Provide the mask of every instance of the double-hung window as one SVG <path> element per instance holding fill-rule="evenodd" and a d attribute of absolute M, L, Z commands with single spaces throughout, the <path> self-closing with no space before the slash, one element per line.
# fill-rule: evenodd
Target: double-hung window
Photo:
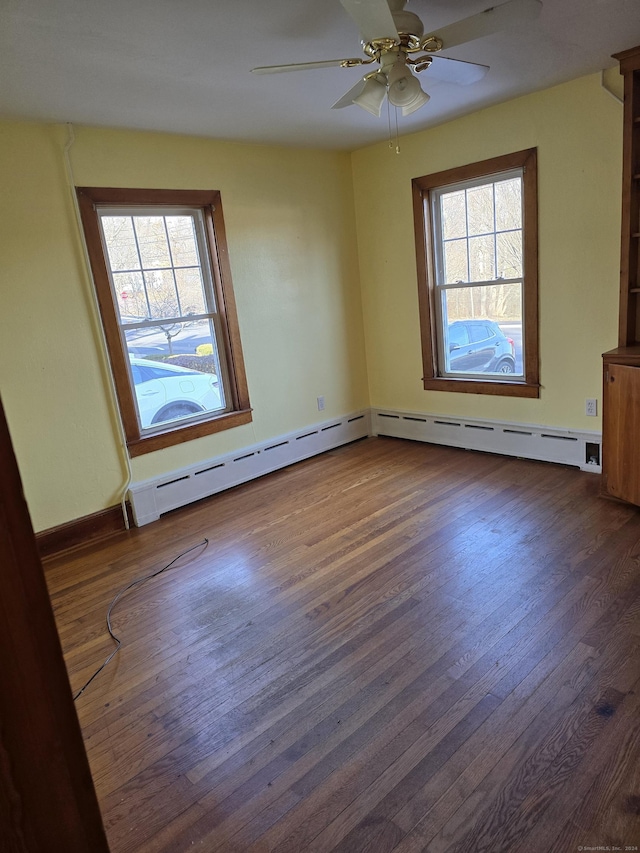
<path fill-rule="evenodd" d="M 532 149 L 413 180 L 424 379 L 425 389 L 538 397 L 537 250 L 536 150 Z"/>
<path fill-rule="evenodd" d="M 78 197 L 119 404 L 130 453 L 136 455 L 250 421 L 251 417 L 231 281 L 219 192 L 78 188 Z"/>

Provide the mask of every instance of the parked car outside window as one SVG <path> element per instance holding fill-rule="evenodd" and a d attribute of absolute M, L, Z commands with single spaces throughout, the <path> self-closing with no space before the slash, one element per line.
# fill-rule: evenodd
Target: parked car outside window
<path fill-rule="evenodd" d="M 144 359 L 130 358 L 131 374 L 142 428 L 144 429 L 169 422 L 192 417 L 207 412 L 214 412 L 222 408 L 218 376 L 173 365 L 155 363 Z"/>
<path fill-rule="evenodd" d="M 515 374 L 516 364 L 514 340 L 505 335 L 496 322 L 484 319 L 456 321 L 448 325 L 445 342 L 447 373 L 480 373 Z"/>

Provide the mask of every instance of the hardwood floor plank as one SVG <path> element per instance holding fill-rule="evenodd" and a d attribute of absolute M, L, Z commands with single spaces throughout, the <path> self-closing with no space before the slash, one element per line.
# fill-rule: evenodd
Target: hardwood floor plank
<path fill-rule="evenodd" d="M 571 673 L 578 671 L 595 658 L 594 650 L 578 643 L 559 652 L 555 650 L 544 659 L 503 702 L 487 720 L 436 773 L 424 780 L 423 786 L 399 808 L 393 817 L 395 822 L 407 831 L 407 842 L 400 849 L 420 849 L 437 834 L 499 761 L 528 729 L 533 732 L 547 724 L 547 719 L 558 714 L 573 701 L 577 693 L 576 688 L 568 684 Z"/>
<path fill-rule="evenodd" d="M 405 761 L 397 762 L 392 773 L 379 777 L 373 785 L 369 786 L 364 794 L 342 811 L 338 816 L 308 847 L 309 851 L 331 849 L 344 853 L 357 850 L 367 850 L 372 843 L 382 853 L 396 846 L 400 829 L 385 813 L 394 814 L 402 803 L 416 791 L 424 778 L 429 776 L 451 757 L 470 736 L 493 712 L 500 704 L 500 700 L 488 693 L 438 742 L 437 735 L 429 738 L 427 752 L 411 747 L 411 753 L 417 752 L 416 756 L 405 753 L 402 757 Z M 385 839 L 374 835 L 380 828 L 384 830 L 388 825 L 396 828 L 396 837 Z M 384 846 L 392 840 L 393 846 Z M 416 761 L 423 752 L 423 757 Z"/>
<path fill-rule="evenodd" d="M 496 846 L 508 847 L 521 843 L 519 818 L 521 806 L 528 796 L 538 788 L 544 791 L 555 769 L 567 756 L 571 756 L 574 743 L 586 731 L 588 744 L 592 742 L 610 717 L 606 714 L 596 714 L 596 706 L 600 701 L 615 708 L 621 701 L 621 693 L 609 686 L 617 667 L 628 666 L 627 656 L 611 648 L 606 656 L 601 656 L 594 661 L 593 676 L 589 678 L 576 696 L 572 688 L 560 692 L 573 699 L 563 710 L 562 715 L 544 713 L 538 717 L 492 767 L 481 783 L 442 829 L 424 848 L 431 853 L 445 850 L 457 853 L 471 849 L 486 850 Z"/>
<path fill-rule="evenodd" d="M 523 844 L 523 853 L 532 853 L 536 850 L 547 849 L 554 853 L 580 846 L 600 846 L 621 847 L 636 845 L 640 837 L 640 818 L 635 797 L 640 783 L 638 762 L 634 759 L 640 748 L 640 682 L 636 683 L 626 694 L 616 711 L 610 726 L 605 728 L 595 747 L 583 760 L 573 776 L 571 785 L 561 799 L 557 798 L 549 805 L 543 821 L 539 821 Z"/>

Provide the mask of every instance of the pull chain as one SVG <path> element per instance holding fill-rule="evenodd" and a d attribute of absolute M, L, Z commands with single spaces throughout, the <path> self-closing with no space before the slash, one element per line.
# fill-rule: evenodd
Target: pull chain
<path fill-rule="evenodd" d="M 396 107 L 394 107 L 395 117 L 395 143 L 393 137 L 390 107 L 390 103 L 387 97 L 387 107 L 388 129 L 388 135 L 389 139 L 388 144 L 390 149 L 395 149 L 396 154 L 400 153 L 398 122 L 398 112 Z"/>

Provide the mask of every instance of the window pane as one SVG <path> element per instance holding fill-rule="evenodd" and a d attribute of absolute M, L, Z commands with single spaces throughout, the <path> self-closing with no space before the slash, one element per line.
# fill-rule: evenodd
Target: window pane
<path fill-rule="evenodd" d="M 493 235 L 488 236 L 474 237 L 469 239 L 469 281 L 479 281 L 492 280 L 496 278 L 495 271 L 495 247 Z"/>
<path fill-rule="evenodd" d="M 180 309 L 174 276 L 172 270 L 151 270 L 144 273 L 144 280 L 152 319 L 160 319 L 178 317 L 182 315 Z"/>
<path fill-rule="evenodd" d="M 172 266 L 165 228 L 164 216 L 134 216 L 135 227 L 142 264 L 144 269 L 154 269 Z"/>
<path fill-rule="evenodd" d="M 219 362 L 211 321 L 202 320 L 189 323 L 174 323 L 142 329 L 127 330 L 125 334 L 130 361 L 138 415 L 142 429 L 152 429 L 159 425 L 224 410 L 225 402 Z"/>
<path fill-rule="evenodd" d="M 466 236 L 466 219 L 465 196 L 464 190 L 441 195 L 441 213 L 443 237 L 447 240 Z"/>
<path fill-rule="evenodd" d="M 196 268 L 190 268 L 176 269 L 175 276 L 180 302 L 182 316 L 186 316 L 190 314 L 199 314 L 206 313 L 207 309 L 205 304 L 205 300 L 202 277 L 200 269 Z"/>
<path fill-rule="evenodd" d="M 494 231 L 493 186 L 493 184 L 470 188 L 467 191 L 467 201 L 468 231 L 469 235 L 487 234 Z"/>
<path fill-rule="evenodd" d="M 496 234 L 497 254 L 497 276 L 504 278 L 522 278 L 522 231 L 510 231 Z"/>
<path fill-rule="evenodd" d="M 107 246 L 108 259 L 112 271 L 129 270 L 139 270 L 140 266 L 133 226 L 132 217 L 116 216 L 105 216 L 101 219 Z"/>
<path fill-rule="evenodd" d="M 166 225 L 169 238 L 169 243 L 174 266 L 199 266 L 199 259 L 193 218 L 188 216 L 166 216 Z"/>
<path fill-rule="evenodd" d="M 143 274 L 139 272 L 113 273 L 113 282 L 120 319 L 123 324 L 138 322 L 148 317 L 149 312 L 144 285 Z"/>
<path fill-rule="evenodd" d="M 510 375 L 517 379 L 523 377 L 522 288 L 520 283 L 471 287 L 452 288 L 442 292 L 443 333 L 445 374 L 483 374 Z"/>
<path fill-rule="evenodd" d="M 522 226 L 522 213 L 521 182 L 521 178 L 514 178 L 509 180 L 498 182 L 495 186 L 496 208 L 496 226 L 498 230 L 520 229 Z"/>
<path fill-rule="evenodd" d="M 444 278 L 446 283 L 455 283 L 461 281 L 465 282 L 469 280 L 468 276 L 467 239 L 459 239 L 444 243 Z"/>
<path fill-rule="evenodd" d="M 518 278 L 522 276 L 522 241 L 521 178 L 512 178 L 439 195 L 441 219 L 436 221 L 436 229 L 440 225 L 440 239 L 442 243 L 442 283 L 450 284 L 467 281 L 489 281 L 497 277 Z"/>
<path fill-rule="evenodd" d="M 126 324 L 146 319 L 160 319 L 207 313 L 211 310 L 206 294 L 199 255 L 196 218 L 188 215 L 150 216 L 115 216 L 103 215 L 101 219 L 121 323 Z"/>

